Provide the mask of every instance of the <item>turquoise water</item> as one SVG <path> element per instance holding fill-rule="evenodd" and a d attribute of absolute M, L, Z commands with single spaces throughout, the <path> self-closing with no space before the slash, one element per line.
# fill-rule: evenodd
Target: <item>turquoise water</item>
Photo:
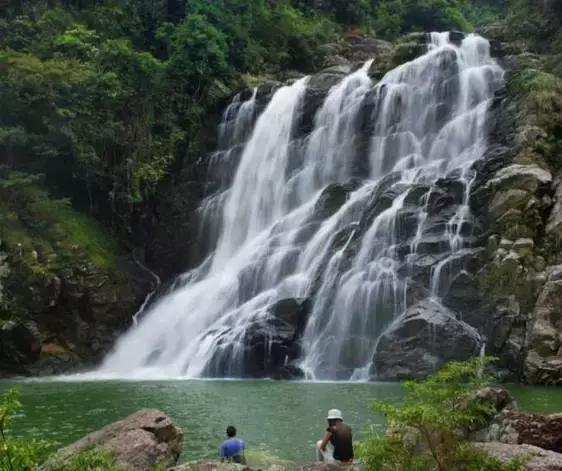
<path fill-rule="evenodd" d="M 158 408 L 164 410 L 184 431 L 183 461 L 205 458 L 215 456 L 227 425 L 235 425 L 251 450 L 260 455 L 302 463 L 313 461 L 313 446 L 325 430 L 325 417 L 327 410 L 334 407 L 342 409 L 346 421 L 353 427 L 356 438 L 362 438 L 372 425 L 380 430 L 384 429 L 383 418 L 369 411 L 368 404 L 374 400 L 400 400 L 401 390 L 397 384 L 311 383 L 261 381 L 202 381 L 106 382 L 4 382 L 0 383 L 0 393 L 17 384 L 24 407 L 24 413 L 16 418 L 12 431 L 19 436 L 43 438 L 52 442 L 54 448 L 68 444 L 88 433 L 143 408 Z M 562 411 L 562 390 L 554 388 L 542 388 L 514 386 L 509 388 L 515 395 L 522 408 L 528 411 L 550 413 Z"/>

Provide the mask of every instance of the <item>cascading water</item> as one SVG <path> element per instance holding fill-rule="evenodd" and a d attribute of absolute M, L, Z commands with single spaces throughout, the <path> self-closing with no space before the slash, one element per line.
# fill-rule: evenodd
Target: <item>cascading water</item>
<path fill-rule="evenodd" d="M 210 163 L 236 161 L 234 179 L 222 178 L 216 194 L 205 200 L 200 210 L 219 229 L 214 250 L 202 266 L 180 277 L 170 292 L 153 303 L 136 326 L 123 336 L 97 373 L 104 376 L 234 376 L 259 375 L 281 333 L 288 332 L 287 319 L 273 316 L 271 307 L 290 299 L 309 302 L 297 350 L 284 349 L 282 364 L 297 363 L 309 379 L 366 379 L 380 334 L 420 293 L 437 301 L 447 287 L 450 274 L 463 269 L 463 255 L 474 242 L 474 224 L 468 201 L 475 173 L 471 166 L 486 150 L 486 114 L 496 88 L 502 79 L 502 71 L 490 57 L 488 41 L 472 34 L 459 45 L 452 44 L 447 33 L 432 34 L 427 54 L 390 72 L 376 85 L 368 76 L 372 60 L 333 87 L 315 116 L 313 132 L 303 138 L 297 131 L 307 88 L 307 77 L 277 90 L 248 135 L 256 113 L 256 92 L 246 101 L 236 99 L 226 112 L 220 130 L 219 150 Z M 247 343 L 262 337 L 263 350 L 251 350 Z M 419 280 L 419 266 L 429 266 L 429 277 Z M 248 354 L 260 356 L 249 361 Z"/>

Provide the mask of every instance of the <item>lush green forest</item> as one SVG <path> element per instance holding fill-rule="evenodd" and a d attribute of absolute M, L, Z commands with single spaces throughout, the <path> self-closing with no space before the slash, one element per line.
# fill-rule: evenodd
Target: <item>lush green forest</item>
<path fill-rule="evenodd" d="M 140 205 L 153 194 L 158 184 L 180 159 L 193 158 L 197 154 L 202 116 L 222 105 L 226 97 L 243 86 L 242 78 L 289 69 L 312 71 L 321 59 L 320 45 L 335 40 L 347 31 L 357 29 L 388 39 L 413 30 L 471 29 L 506 12 L 504 1 L 434 0 L 343 1 L 339 0 L 224 0 L 213 2 L 202 0 L 169 0 L 158 1 L 110 0 L 99 2 L 79 0 L 18 1 L 6 0 L 0 3 L 0 95 L 3 106 L 0 118 L 0 160 L 3 182 L 17 181 L 20 189 L 22 175 L 41 175 L 53 196 L 70 198 L 76 208 L 99 217 L 124 235 L 130 230 L 131 218 Z M 10 183 L 4 183 L 2 191 L 9 191 Z"/>

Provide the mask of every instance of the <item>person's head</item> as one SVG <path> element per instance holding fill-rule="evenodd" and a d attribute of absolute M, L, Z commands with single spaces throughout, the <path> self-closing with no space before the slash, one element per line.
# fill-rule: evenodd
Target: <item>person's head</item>
<path fill-rule="evenodd" d="M 237 432 L 235 427 L 231 425 L 227 427 L 226 432 L 227 436 L 230 438 L 235 437 Z"/>
<path fill-rule="evenodd" d="M 343 422 L 343 418 L 342 413 L 339 409 L 332 409 L 328 411 L 328 414 L 327 418 L 329 426 L 333 426 L 339 422 Z"/>

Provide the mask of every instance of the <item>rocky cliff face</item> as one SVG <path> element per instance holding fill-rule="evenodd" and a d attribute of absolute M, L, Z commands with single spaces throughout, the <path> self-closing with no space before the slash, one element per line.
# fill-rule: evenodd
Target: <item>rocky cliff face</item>
<path fill-rule="evenodd" d="M 480 318 L 480 328 L 486 332 L 488 352 L 500 357 L 500 364 L 514 376 L 532 384 L 562 384 L 562 362 L 560 308 L 561 285 L 560 280 L 560 226 L 560 173 L 562 88 L 560 80 L 562 57 L 554 48 L 545 54 L 545 46 L 513 35 L 509 28 L 497 24 L 483 32 L 495 40 L 494 47 L 507 72 L 506 96 L 495 112 L 491 141 L 481 183 L 475 193 L 474 204 L 480 207 L 488 228 L 487 247 L 483 265 L 474 278 L 478 287 L 470 303 L 475 307 L 465 314 L 470 318 Z M 553 28 L 546 19 L 543 29 Z M 484 204 L 478 201 L 485 193 Z"/>
<path fill-rule="evenodd" d="M 33 374 L 50 374 L 75 370 L 94 364 L 109 350 L 118 335 L 127 327 L 148 286 L 148 278 L 130 258 L 119 254 L 119 247 L 94 221 L 71 212 L 66 203 L 49 199 L 39 183 L 32 183 L 13 188 L 0 188 L 0 334 L 0 375 Z"/>

